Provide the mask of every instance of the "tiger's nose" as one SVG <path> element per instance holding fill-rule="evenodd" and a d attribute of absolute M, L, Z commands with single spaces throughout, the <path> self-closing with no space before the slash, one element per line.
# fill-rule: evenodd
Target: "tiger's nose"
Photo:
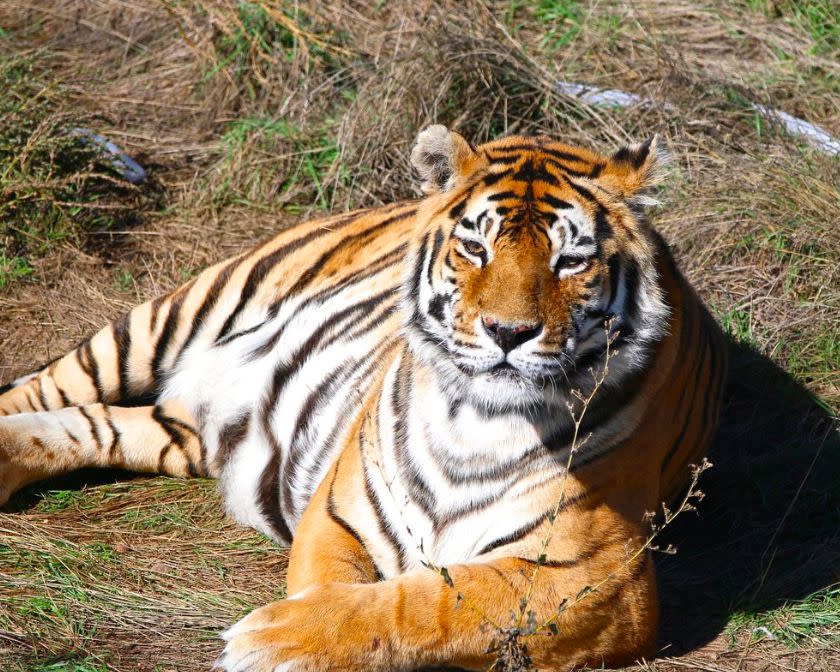
<path fill-rule="evenodd" d="M 542 330 L 542 323 L 530 324 L 504 324 L 486 316 L 482 318 L 482 324 L 485 331 L 502 350 L 506 354 L 522 344 L 534 338 L 540 334 Z"/>

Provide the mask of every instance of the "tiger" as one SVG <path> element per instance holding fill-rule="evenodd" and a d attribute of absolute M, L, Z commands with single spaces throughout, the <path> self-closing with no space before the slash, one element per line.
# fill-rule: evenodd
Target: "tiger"
<path fill-rule="evenodd" d="M 291 225 L 271 240 L 209 268 L 172 292 L 136 307 L 67 354 L 5 387 L 0 398 L 0 504 L 26 484 L 84 467 L 117 468 L 172 476 L 217 478 L 225 509 L 233 518 L 290 547 L 286 599 L 256 609 L 223 633 L 216 668 L 231 672 L 359 670 L 404 670 L 443 665 L 485 670 L 498 654 L 493 639 L 514 627 L 511 615 L 527 602 L 528 620 L 551 626 L 522 637 L 521 649 L 536 669 L 565 670 L 582 666 L 619 666 L 656 655 L 659 601 L 649 546 L 649 513 L 686 490 L 690 469 L 704 457 L 715 430 L 726 372 L 726 346 L 720 329 L 679 269 L 663 237 L 648 220 L 652 188 L 661 183 L 667 157 L 659 137 L 604 155 L 541 135 L 503 137 L 475 146 L 459 133 L 435 124 L 420 132 L 409 157 L 422 182 L 423 197 Z"/>

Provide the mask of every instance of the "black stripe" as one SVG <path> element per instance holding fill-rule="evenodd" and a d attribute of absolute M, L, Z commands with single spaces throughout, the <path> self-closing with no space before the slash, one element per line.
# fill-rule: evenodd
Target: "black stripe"
<path fill-rule="evenodd" d="M 346 428 L 340 423 L 335 423 L 326 439 L 322 441 L 317 453 L 310 462 L 317 468 L 307 471 L 306 480 L 303 490 L 307 492 L 313 492 L 319 484 L 317 480 L 320 471 L 317 467 L 324 464 L 332 453 L 333 447 Z M 368 362 L 356 380 L 363 381 L 368 381 L 381 364 L 381 360 L 386 357 L 388 352 L 400 343 L 396 340 L 386 340 L 359 362 Z M 344 417 L 357 408 L 358 400 L 352 394 L 345 402 L 338 417 Z M 288 478 L 284 484 L 284 499 L 286 496 L 285 489 L 290 488 L 292 481 Z M 292 469 L 296 470 L 298 465 L 294 464 Z M 291 498 L 289 493 L 289 502 Z"/>
<path fill-rule="evenodd" d="M 71 432 L 61 421 L 60 414 L 56 419 L 64 432 L 69 438 L 74 445 L 80 448 L 81 447 L 81 443 L 78 437 Z"/>
<path fill-rule="evenodd" d="M 421 242 L 417 252 L 412 273 L 412 279 L 410 285 L 410 292 L 408 298 L 416 302 L 419 297 L 419 293 L 424 266 L 426 259 L 426 253 L 431 233 L 426 233 Z"/>
<path fill-rule="evenodd" d="M 218 440 L 218 447 L 214 458 L 214 462 L 220 471 L 226 465 L 236 448 L 240 445 L 247 435 L 250 426 L 251 418 L 251 412 L 246 412 L 243 416 L 234 421 L 227 424 L 220 430 Z"/>
<path fill-rule="evenodd" d="M 515 198 L 519 198 L 518 194 L 512 191 L 501 191 L 487 196 L 487 200 L 492 201 L 499 201 L 507 199 Z"/>
<path fill-rule="evenodd" d="M 570 202 L 557 198 L 549 194 L 544 194 L 537 200 L 544 202 L 550 206 L 556 209 L 570 209 L 574 207 Z"/>
<path fill-rule="evenodd" d="M 535 519 L 506 536 L 496 540 L 486 545 L 477 555 L 479 556 L 503 546 L 511 544 L 523 538 L 533 531 L 554 512 L 555 508 L 553 507 Z M 584 491 L 570 498 L 567 498 L 559 504 L 556 509 L 558 514 L 570 507 L 586 499 L 591 496 L 591 491 Z"/>
<path fill-rule="evenodd" d="M 444 312 L 444 307 L 447 297 L 442 294 L 435 294 L 429 302 L 427 308 L 427 313 L 431 318 L 440 323 L 443 323 L 445 315 Z"/>
<path fill-rule="evenodd" d="M 281 510 L 279 485 L 281 452 L 280 448 L 264 419 L 264 427 L 273 453 L 259 479 L 258 500 L 258 505 L 268 524 L 277 537 L 286 542 L 290 542 L 293 537 Z"/>
<path fill-rule="evenodd" d="M 293 494 L 292 490 L 296 481 L 298 468 L 300 464 L 300 453 L 308 446 L 302 445 L 302 438 L 308 438 L 309 431 L 316 419 L 314 411 L 322 400 L 332 395 L 358 368 L 360 360 L 353 363 L 345 362 L 339 367 L 335 369 L 309 394 L 300 408 L 291 435 L 288 454 L 283 467 L 283 481 L 282 494 L 283 502 L 289 511 L 294 511 Z"/>
<path fill-rule="evenodd" d="M 176 364 L 197 335 L 199 331 L 204 324 L 206 316 L 214 308 L 222 294 L 223 287 L 229 282 L 230 277 L 239 265 L 240 257 L 236 257 L 228 261 L 225 265 L 218 273 L 211 286 L 208 290 L 200 306 L 193 316 L 190 331 L 183 343 L 175 360 Z"/>
<path fill-rule="evenodd" d="M 579 195 L 588 201 L 600 205 L 600 203 L 591 191 L 584 187 L 577 184 L 573 181 L 569 180 L 568 183 L 571 188 Z"/>
<path fill-rule="evenodd" d="M 43 381 L 40 376 L 35 379 L 37 383 L 39 401 L 42 406 L 44 410 L 48 410 L 50 407 L 43 388 Z"/>
<path fill-rule="evenodd" d="M 644 142 L 638 147 L 623 147 L 616 151 L 612 157 L 613 161 L 629 163 L 637 170 L 643 165 L 649 154 L 652 138 Z"/>
<path fill-rule="evenodd" d="M 78 410 L 88 423 L 90 431 L 98 452 L 102 447 L 102 443 L 97 426 L 92 417 L 87 411 L 84 406 L 78 406 Z"/>
<path fill-rule="evenodd" d="M 56 389 L 62 401 L 63 407 L 67 407 L 72 405 L 70 399 L 64 390 L 59 386 L 54 378 L 51 378 L 51 381 Z"/>
<path fill-rule="evenodd" d="M 376 313 L 372 313 L 370 317 L 367 321 L 362 323 L 353 331 L 346 335 L 346 340 L 351 341 L 364 336 L 380 326 L 398 311 L 398 306 L 396 300 L 381 309 Z M 394 288 L 393 290 L 395 297 L 398 293 L 398 289 Z"/>
<path fill-rule="evenodd" d="M 430 286 L 432 283 L 432 276 L 434 263 L 440 251 L 443 241 L 443 233 L 440 228 L 435 231 L 432 249 L 429 258 L 427 270 L 427 279 Z"/>
<path fill-rule="evenodd" d="M 309 357 L 317 348 L 324 349 L 337 340 L 345 337 L 348 330 L 369 316 L 372 311 L 387 298 L 396 294 L 398 289 L 390 288 L 364 301 L 348 306 L 312 332 L 308 338 L 290 358 L 287 362 L 275 367 L 268 396 L 263 406 L 263 425 L 267 434 L 273 435 L 270 424 L 271 415 L 287 382 L 303 365 Z M 289 489 L 291 485 L 291 478 L 285 478 L 284 483 L 283 500 L 287 507 L 292 508 L 291 493 Z M 349 320 L 350 324 L 341 324 Z M 286 466 L 291 460 L 291 455 Z"/>
<path fill-rule="evenodd" d="M 327 222 L 307 233 L 283 245 L 262 257 L 253 265 L 243 286 L 237 304 L 226 320 L 216 339 L 224 338 L 232 328 L 235 321 L 247 304 L 269 271 L 287 255 L 319 237 L 333 233 L 364 216 L 367 212 L 353 212 L 335 222 Z"/>
<path fill-rule="evenodd" d="M 338 475 L 339 461 L 329 487 L 327 506 L 327 513 L 331 519 L 354 539 L 356 540 L 363 550 L 367 551 L 367 546 L 360 535 L 344 518 L 340 516 L 336 510 L 334 499 L 334 485 Z M 374 568 L 376 574 L 374 578 L 376 582 L 383 580 L 384 576 L 371 555 L 366 552 L 366 556 L 370 561 Z M 364 574 L 362 566 L 354 565 L 360 574 Z M 344 559 L 349 561 L 349 557 Z"/>
<path fill-rule="evenodd" d="M 176 446 L 183 455 L 187 463 L 190 476 L 195 477 L 201 475 L 198 470 L 191 457 L 185 448 L 187 438 L 181 429 L 194 435 L 200 443 L 200 439 L 193 428 L 179 420 L 166 415 L 164 413 L 161 406 L 155 405 L 152 409 L 152 417 L 164 430 L 170 438 L 172 445 Z"/>
<path fill-rule="evenodd" d="M 247 305 L 268 274 L 288 253 L 297 249 L 314 239 L 328 233 L 332 233 L 343 226 L 359 219 L 365 212 L 341 221 L 326 229 L 317 229 L 281 247 L 262 258 L 252 268 L 240 294 L 237 305 L 228 317 L 216 338 L 224 338 L 232 329 L 237 318 Z M 344 238 L 326 252 L 301 275 L 286 295 L 290 295 L 306 286 L 336 253 L 343 250 L 354 241 L 367 237 L 387 226 L 416 214 L 416 209 L 412 208 L 378 222 L 366 229 Z"/>
<path fill-rule="evenodd" d="M 176 330 L 179 313 L 185 297 L 192 286 L 192 282 L 178 290 L 175 294 L 170 297 L 168 313 L 159 337 L 155 345 L 153 358 L 151 364 L 151 369 L 154 386 L 158 392 L 160 392 L 163 373 L 162 362 L 166 355 L 171 340 Z"/>
<path fill-rule="evenodd" d="M 521 539 L 536 529 L 541 523 L 547 519 L 548 514 L 547 512 L 540 515 L 534 520 L 519 528 L 513 532 L 488 544 L 481 549 L 477 555 L 480 556 L 498 548 L 515 542 Z"/>
<path fill-rule="evenodd" d="M 553 560 L 545 558 L 544 560 L 519 557 L 517 559 L 526 563 L 551 568 L 570 568 L 592 559 L 602 550 L 607 546 L 607 542 L 597 542 L 592 544 L 574 558 L 561 560 Z"/>
<path fill-rule="evenodd" d="M 38 412 L 39 408 L 35 404 L 33 395 L 32 386 L 28 385 L 23 388 L 24 395 L 26 398 L 26 400 L 30 407 L 33 412 Z M 47 410 L 45 406 L 44 408 L 39 410 Z"/>
<path fill-rule="evenodd" d="M 601 242 L 612 237 L 613 233 L 612 229 L 607 220 L 607 211 L 599 202 L 595 214 L 595 236 L 597 241 Z"/>
<path fill-rule="evenodd" d="M 114 460 L 117 451 L 121 446 L 121 435 L 115 425 L 111 416 L 111 412 L 108 406 L 103 406 L 103 414 L 104 412 L 106 422 L 112 434 L 112 440 L 109 449 L 109 456 L 112 461 Z"/>
<path fill-rule="evenodd" d="M 367 466 L 367 460 L 364 459 L 365 451 L 364 447 L 366 438 L 364 431 L 364 427 L 360 427 L 358 449 L 362 456 L 362 460 L 365 490 L 368 500 L 373 508 L 376 519 L 378 530 L 390 545 L 397 558 L 398 568 L 398 573 L 402 573 L 405 569 L 406 565 L 405 551 L 402 547 L 386 518 L 377 494 L 374 490 L 371 484 Z"/>
<path fill-rule="evenodd" d="M 323 289 L 301 301 L 295 308 L 293 312 L 265 342 L 253 350 L 250 357 L 261 357 L 270 353 L 285 332 L 286 328 L 301 311 L 316 301 L 326 301 L 338 294 L 348 286 L 356 284 L 392 267 L 403 258 L 407 245 L 403 244 L 386 254 L 370 262 L 365 269 L 354 272 L 334 285 Z M 262 323 L 249 329 L 234 333 L 216 343 L 216 345 L 221 345 L 241 336 L 261 328 L 266 323 Z M 271 311 L 275 313 L 279 311 L 282 301 L 272 306 Z"/>
<path fill-rule="evenodd" d="M 126 313 L 121 319 L 111 325 L 112 331 L 116 346 L 117 354 L 117 367 L 119 383 L 119 399 L 124 400 L 128 399 L 129 378 L 131 338 L 130 327 L 130 314 Z"/>
<path fill-rule="evenodd" d="M 160 406 L 157 405 L 152 407 L 152 418 L 167 434 L 172 442 L 176 444 L 177 447 L 182 448 L 186 439 L 181 432 L 175 427 L 173 425 L 170 418 L 164 414 Z"/>
<path fill-rule="evenodd" d="M 151 339 L 154 335 L 157 329 L 159 316 L 160 316 L 160 308 L 167 296 L 159 296 L 152 301 L 150 306 L 149 329 L 149 338 Z"/>
<path fill-rule="evenodd" d="M 435 499 L 434 494 L 410 458 L 408 452 L 408 439 L 407 406 L 412 384 L 411 369 L 411 361 L 408 357 L 401 361 L 397 370 L 389 398 L 393 420 L 392 430 L 394 438 L 393 449 L 398 468 L 403 477 L 404 482 L 408 485 L 409 495 L 430 518 L 434 519 L 435 505 Z"/>
<path fill-rule="evenodd" d="M 465 210 L 467 200 L 468 199 L 464 198 L 454 205 L 449 211 L 449 218 L 454 221 L 459 219 L 463 214 Z"/>
<path fill-rule="evenodd" d="M 580 178 L 588 178 L 590 170 L 579 170 L 573 169 L 562 163 L 551 159 L 545 159 L 545 166 L 550 166 L 559 171 L 562 174 L 558 176 L 554 175 L 555 182 L 560 180 L 558 179 L 564 179 L 568 176 Z"/>
<path fill-rule="evenodd" d="M 104 390 L 99 375 L 99 366 L 92 348 L 91 342 L 90 340 L 85 343 L 84 348 L 87 363 L 89 367 L 89 374 L 93 380 L 97 393 L 97 400 L 101 401 L 105 400 Z"/>
<path fill-rule="evenodd" d="M 518 151 L 529 152 L 536 152 L 548 155 L 558 160 L 589 164 L 588 160 L 580 155 L 571 152 L 559 150 L 543 146 L 539 146 L 527 144 L 520 144 L 506 147 L 494 148 L 494 152 L 504 153 L 505 154 Z"/>
<path fill-rule="evenodd" d="M 629 321 L 633 321 L 638 317 L 639 305 L 640 272 L 637 263 L 632 260 L 628 260 L 626 264 L 624 278 L 627 298 L 627 302 L 623 310 L 623 316 Z"/>
<path fill-rule="evenodd" d="M 308 265 L 307 270 L 300 276 L 292 287 L 286 292 L 286 296 L 293 296 L 299 293 L 320 273 L 323 268 L 337 253 L 346 251 L 351 244 L 360 243 L 394 222 L 414 214 L 415 210 L 409 213 L 387 219 L 363 231 L 344 238 L 337 244 L 319 256 L 317 261 Z M 393 255 L 395 251 L 391 251 L 388 255 Z"/>
<path fill-rule="evenodd" d="M 489 187 L 497 183 L 503 179 L 509 176 L 509 171 L 502 171 L 504 172 L 493 173 L 489 173 L 485 175 L 482 179 L 483 184 L 487 187 Z"/>
<path fill-rule="evenodd" d="M 351 285 L 355 285 L 379 273 L 392 267 L 404 259 L 408 246 L 406 242 L 396 248 L 366 263 L 364 268 L 354 271 L 334 284 L 323 288 L 312 294 L 301 302 L 287 321 L 291 320 L 293 316 L 299 313 L 302 308 L 316 301 L 324 302 L 332 298 Z M 271 309 L 275 311 L 275 305 Z"/>
<path fill-rule="evenodd" d="M 512 155 L 492 155 L 488 153 L 488 157 L 492 164 L 499 164 L 508 165 L 513 164 L 520 160 L 523 156 L 514 154 Z"/>

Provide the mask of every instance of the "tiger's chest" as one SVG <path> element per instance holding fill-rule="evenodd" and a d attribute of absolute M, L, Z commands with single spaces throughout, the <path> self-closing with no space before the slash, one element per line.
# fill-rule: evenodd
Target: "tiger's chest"
<path fill-rule="evenodd" d="M 383 391 L 376 403 L 375 442 L 367 437 L 362 448 L 362 475 L 366 489 L 365 497 L 348 497 L 341 501 L 341 513 L 363 539 L 380 572 L 387 577 L 422 566 L 444 566 L 465 562 L 493 551 L 503 543 L 513 543 L 543 519 L 545 498 L 539 494 L 549 489 L 565 467 L 561 454 L 551 454 L 544 446 L 538 427 L 516 412 L 494 418 L 482 417 L 469 407 L 454 410 L 442 396 L 415 391 L 416 397 L 395 400 L 390 377 L 386 375 Z"/>

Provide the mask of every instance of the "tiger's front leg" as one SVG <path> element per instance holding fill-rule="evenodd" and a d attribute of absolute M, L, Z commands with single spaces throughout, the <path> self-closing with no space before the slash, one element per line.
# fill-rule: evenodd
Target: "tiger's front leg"
<path fill-rule="evenodd" d="M 386 581 L 367 584 L 333 583 L 314 585 L 289 599 L 257 609 L 224 634 L 227 645 L 217 665 L 230 672 L 377 670 L 407 670 L 434 665 L 451 665 L 471 669 L 487 669 L 496 659 L 490 645 L 511 629 L 519 600 L 526 594 L 534 566 L 520 559 L 511 557 L 488 562 L 448 567 L 454 588 L 432 569 L 415 570 Z M 567 670 L 584 665 L 623 665 L 654 652 L 656 629 L 656 601 L 651 562 L 644 559 L 575 604 L 575 597 L 589 582 L 581 582 L 580 572 L 554 567 L 541 568 L 528 609 L 534 612 L 536 624 L 553 623 L 532 636 L 520 639 L 536 669 Z M 572 603 L 558 617 L 556 612 L 565 599 Z"/>
<path fill-rule="evenodd" d="M 228 643 L 215 666 L 231 672 L 374 670 L 406 670 L 435 665 L 452 665 L 472 669 L 485 669 L 495 661 L 490 645 L 514 625 L 512 618 L 535 575 L 533 598 L 526 609 L 533 612 L 537 623 L 554 623 L 522 642 L 537 669 L 566 670 L 581 665 L 622 665 L 654 653 L 658 618 L 653 565 L 646 553 L 628 560 L 628 539 L 610 533 L 627 527 L 623 518 L 604 511 L 590 533 L 610 541 L 596 544 L 598 552 L 582 554 L 580 559 L 557 558 L 534 574 L 535 564 L 523 557 L 506 557 L 448 567 L 451 586 L 434 569 L 416 569 L 383 581 L 363 544 L 331 506 L 330 487 L 341 462 L 326 477 L 302 518 L 293 543 L 288 578 L 289 599 L 258 608 L 222 635 Z M 588 586 L 598 588 L 576 602 L 576 597 Z M 558 606 L 569 605 L 558 615 Z"/>

